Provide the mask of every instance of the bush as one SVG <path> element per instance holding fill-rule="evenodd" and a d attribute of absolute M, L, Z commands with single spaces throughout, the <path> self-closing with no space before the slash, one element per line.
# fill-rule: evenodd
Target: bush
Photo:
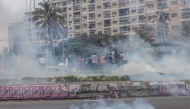
<path fill-rule="evenodd" d="M 41 78 L 29 77 L 25 77 L 21 79 L 22 81 L 27 83 L 32 82 L 40 82 L 46 80 L 44 81 L 53 82 L 51 81 L 58 82 L 78 82 L 93 81 L 126 81 L 130 80 L 129 76 L 126 75 L 122 76 L 116 76 L 118 75 L 112 76 L 107 76 L 103 75 L 97 76 L 92 76 L 80 77 L 72 75 L 70 76 L 57 76 L 53 77 Z"/>

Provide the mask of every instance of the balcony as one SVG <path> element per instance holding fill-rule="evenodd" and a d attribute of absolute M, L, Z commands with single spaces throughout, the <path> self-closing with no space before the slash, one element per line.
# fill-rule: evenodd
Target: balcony
<path fill-rule="evenodd" d="M 110 18 L 110 13 L 104 13 L 104 18 Z"/>
<path fill-rule="evenodd" d="M 64 13 L 68 12 L 67 11 L 67 8 L 63 8 L 62 11 Z"/>
<path fill-rule="evenodd" d="M 80 11 L 80 7 L 78 5 L 77 7 L 73 7 L 73 11 Z"/>
<path fill-rule="evenodd" d="M 80 20 L 74 20 L 74 25 L 80 25 L 81 21 L 80 23 Z"/>
<path fill-rule="evenodd" d="M 104 27 L 111 26 L 111 20 L 104 20 Z"/>
<path fill-rule="evenodd" d="M 140 4 L 143 4 L 144 2 L 144 0 L 138 0 L 139 5 Z"/>
<path fill-rule="evenodd" d="M 73 5 L 80 5 L 80 0 L 74 0 L 73 3 Z"/>
<path fill-rule="evenodd" d="M 91 30 L 89 31 L 90 35 L 92 35 L 96 33 L 96 30 Z"/>
<path fill-rule="evenodd" d="M 95 11 L 95 6 L 93 5 L 94 6 L 89 6 L 89 11 Z"/>
<path fill-rule="evenodd" d="M 67 19 L 67 15 L 65 14 L 63 14 L 63 18 L 66 19 Z"/>
<path fill-rule="evenodd" d="M 96 23 L 94 22 L 89 22 L 89 27 L 90 29 L 95 28 L 96 28 Z"/>
<path fill-rule="evenodd" d="M 124 19 L 126 20 L 120 20 L 120 24 L 130 24 L 130 20 L 128 19 Z"/>
<path fill-rule="evenodd" d="M 95 14 L 89 14 L 89 20 L 95 20 Z"/>
<path fill-rule="evenodd" d="M 126 9 L 119 9 L 119 16 L 124 16 L 129 15 L 129 9 L 128 8 Z"/>
<path fill-rule="evenodd" d="M 129 6 L 129 0 L 124 0 L 126 1 L 122 0 L 119 0 L 119 7 L 124 7 Z"/>
<path fill-rule="evenodd" d="M 80 31 L 80 26 L 75 26 L 74 29 L 76 31 Z"/>
<path fill-rule="evenodd" d="M 103 5 L 104 9 L 110 9 L 111 8 L 110 3 L 111 2 L 107 3 L 104 3 Z"/>
<path fill-rule="evenodd" d="M 63 7 L 67 6 L 67 2 L 63 2 L 62 5 Z"/>
<path fill-rule="evenodd" d="M 80 12 L 75 12 L 74 15 L 74 17 L 79 18 L 80 16 Z"/>
<path fill-rule="evenodd" d="M 89 0 L 89 3 L 95 3 L 95 0 Z"/>
<path fill-rule="evenodd" d="M 121 34 L 125 34 L 130 32 L 130 27 L 128 26 L 126 27 L 122 27 L 120 28 L 120 32 Z"/>
<path fill-rule="evenodd" d="M 111 28 L 106 29 L 104 30 L 104 34 L 111 34 Z"/>

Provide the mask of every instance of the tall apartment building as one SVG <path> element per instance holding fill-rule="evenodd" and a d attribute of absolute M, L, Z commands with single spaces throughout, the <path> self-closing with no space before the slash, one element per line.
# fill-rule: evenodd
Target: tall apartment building
<path fill-rule="evenodd" d="M 69 38 L 78 36 L 82 33 L 91 34 L 120 34 L 129 35 L 134 34 L 133 29 L 134 27 L 138 27 L 144 25 L 142 24 L 147 24 L 151 25 L 155 27 L 157 23 L 154 19 L 155 12 L 158 11 L 162 10 L 166 13 L 168 13 L 168 18 L 171 20 L 167 22 L 169 33 L 170 34 L 177 29 L 178 29 L 182 22 L 190 20 L 190 8 L 189 3 L 190 5 L 190 0 L 51 0 L 49 1 L 52 6 L 59 6 L 63 11 L 62 15 L 63 15 L 65 19 L 65 23 L 64 30 L 67 31 L 68 35 Z"/>
<path fill-rule="evenodd" d="M 10 23 L 10 24 L 8 28 L 9 43 L 9 48 L 12 49 L 13 49 L 13 45 L 17 43 L 23 43 L 23 41 L 19 39 L 23 39 L 23 33 L 22 35 L 23 31 L 23 28 L 22 30 L 23 26 L 23 22 L 21 21 L 22 22 L 18 22 Z"/>

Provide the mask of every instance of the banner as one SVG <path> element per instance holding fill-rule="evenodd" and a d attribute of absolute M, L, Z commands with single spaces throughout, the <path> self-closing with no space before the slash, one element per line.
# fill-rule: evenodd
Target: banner
<path fill-rule="evenodd" d="M 65 98 L 69 97 L 69 94 L 65 85 L 58 85 L 59 93 L 59 97 L 61 98 Z"/>
<path fill-rule="evenodd" d="M 160 85 L 159 89 L 160 88 L 159 92 L 161 93 L 168 94 L 168 83 L 166 82 L 160 82 L 159 87 Z"/>
<path fill-rule="evenodd" d="M 3 98 L 4 93 L 3 86 L 0 86 L 0 99 Z"/>
<path fill-rule="evenodd" d="M 185 82 L 177 82 L 176 85 L 177 83 L 178 93 L 181 94 L 186 94 L 185 84 L 186 86 Z"/>
<path fill-rule="evenodd" d="M 32 96 L 33 86 L 31 85 L 24 85 L 23 88 L 23 97 L 26 98 L 32 98 Z"/>
<path fill-rule="evenodd" d="M 76 97 L 76 93 L 79 91 L 80 87 L 80 85 L 70 85 L 70 89 L 69 87 L 70 91 L 70 97 Z"/>
<path fill-rule="evenodd" d="M 150 84 L 150 94 L 153 95 L 159 95 L 159 83 L 157 82 L 149 82 Z"/>
<path fill-rule="evenodd" d="M 178 89 L 176 82 L 170 82 L 168 83 L 169 87 L 169 93 L 177 93 Z"/>
<path fill-rule="evenodd" d="M 58 85 L 52 85 L 51 88 L 51 92 L 52 96 L 50 97 L 54 98 L 58 98 L 59 96 L 59 90 Z"/>
<path fill-rule="evenodd" d="M 41 96 L 41 90 L 39 85 L 34 85 L 33 88 L 33 98 L 40 98 Z"/>
<path fill-rule="evenodd" d="M 51 86 L 49 85 L 42 85 L 41 88 L 41 97 L 50 97 L 51 95 Z"/>
<path fill-rule="evenodd" d="M 4 86 L 4 98 L 9 97 L 7 98 L 12 98 L 13 92 L 13 87 L 11 86 Z"/>
<path fill-rule="evenodd" d="M 13 86 L 13 98 L 21 98 L 23 93 L 22 91 L 22 89 L 23 91 L 22 86 Z"/>

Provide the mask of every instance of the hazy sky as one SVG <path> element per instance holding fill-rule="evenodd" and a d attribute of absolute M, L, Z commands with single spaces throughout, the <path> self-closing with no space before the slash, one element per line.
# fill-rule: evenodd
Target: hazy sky
<path fill-rule="evenodd" d="M 26 2 L 25 2 L 26 0 L 0 0 L 0 50 L 1 50 L 3 46 L 8 46 L 8 29 L 9 23 L 20 21 L 22 21 L 23 17 L 24 14 L 23 14 L 26 10 Z M 40 1 L 44 1 L 42 0 L 35 0 L 36 2 L 36 7 L 37 5 Z M 28 7 L 28 11 L 29 9 L 29 4 L 30 0 L 27 0 Z M 32 3 L 32 8 L 33 6 L 33 1 Z"/>

